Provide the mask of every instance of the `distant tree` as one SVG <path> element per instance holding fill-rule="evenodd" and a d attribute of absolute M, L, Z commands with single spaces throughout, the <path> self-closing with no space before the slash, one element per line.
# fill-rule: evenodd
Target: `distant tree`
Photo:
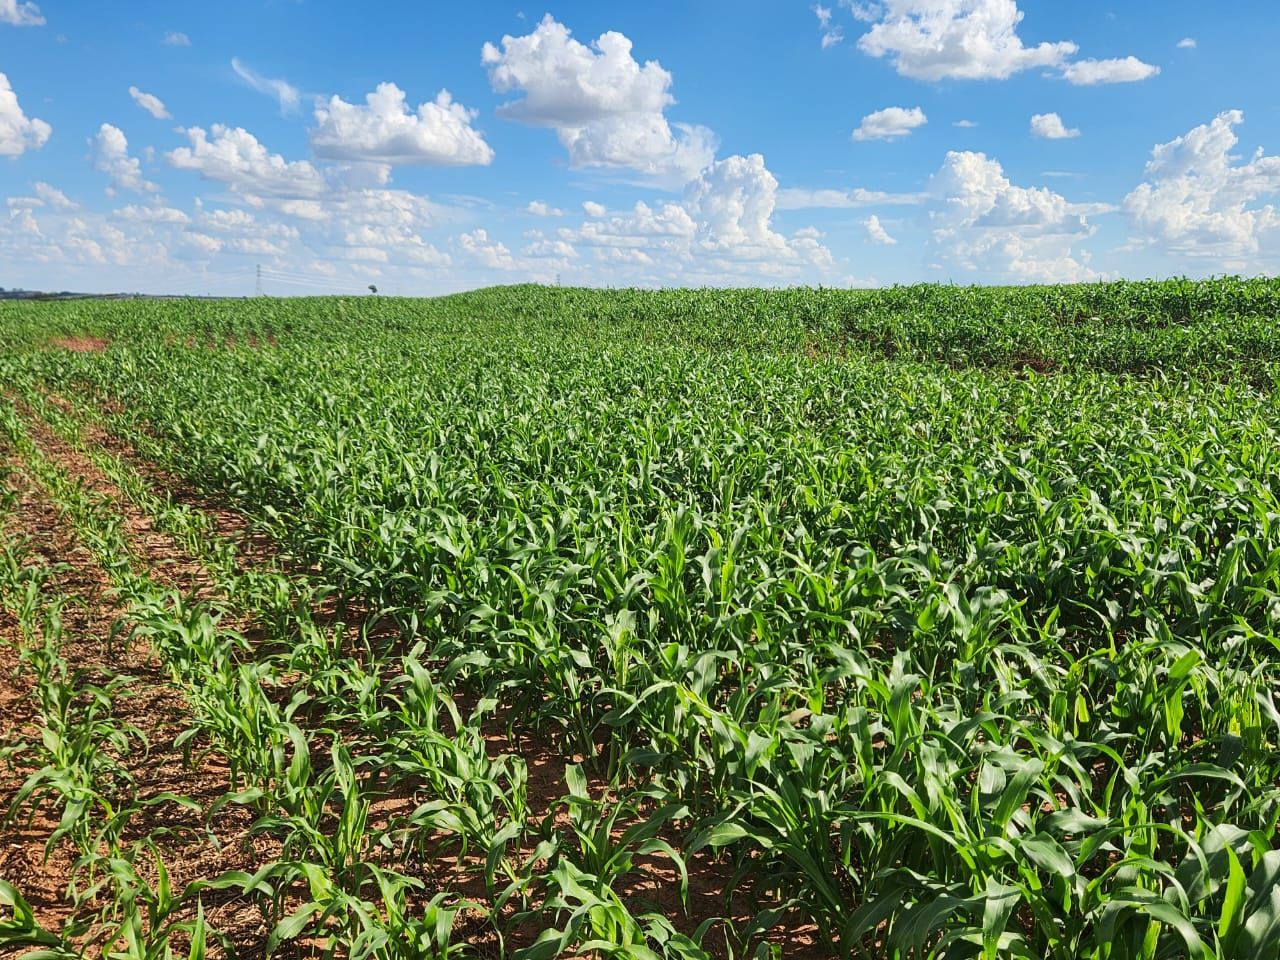
<path fill-rule="evenodd" d="M 377 289 L 376 285 L 371 284 L 367 287 L 372 294 L 377 294 Z"/>

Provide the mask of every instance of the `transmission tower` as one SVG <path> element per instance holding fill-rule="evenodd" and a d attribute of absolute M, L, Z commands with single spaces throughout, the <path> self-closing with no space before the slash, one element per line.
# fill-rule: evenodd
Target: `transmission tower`
<path fill-rule="evenodd" d="M 265 296 L 262 279 L 262 269 L 259 263 L 256 268 L 256 274 L 255 297 L 260 297 Z"/>

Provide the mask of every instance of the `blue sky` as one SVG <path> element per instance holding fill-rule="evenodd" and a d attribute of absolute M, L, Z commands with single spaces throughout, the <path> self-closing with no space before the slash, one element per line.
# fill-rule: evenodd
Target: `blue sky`
<path fill-rule="evenodd" d="M 226 0 L 218 5 L 0 0 L 0 286 L 249 294 L 260 265 L 267 293 L 358 292 L 371 282 L 387 293 L 424 294 L 528 280 L 599 285 L 807 284 L 862 286 L 919 281 L 1022 283 L 1150 276 L 1273 273 L 1280 269 L 1280 68 L 1280 20 L 1272 3 L 1111 2 L 1051 3 L 1046 0 L 935 0 L 602 4 L 342 4 L 329 0 Z"/>

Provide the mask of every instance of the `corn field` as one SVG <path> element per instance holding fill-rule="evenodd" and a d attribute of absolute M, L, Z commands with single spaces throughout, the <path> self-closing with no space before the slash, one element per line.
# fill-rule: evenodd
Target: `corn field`
<path fill-rule="evenodd" d="M 1280 344 L 1280 281 L 1231 279 L 1031 288 L 902 287 L 883 290 L 607 291 L 514 286 L 419 302 L 391 298 L 0 304 L 0 502 L 5 704 L 16 706 L 0 756 L 4 845 L 30 847 L 27 875 L 0 861 L 0 948 L 35 957 L 667 958 L 816 957 L 1100 960 L 1280 957 Z M 148 707 L 157 696 L 175 712 L 159 731 Z M 36 897 L 23 883 L 43 871 L 57 887 Z"/>

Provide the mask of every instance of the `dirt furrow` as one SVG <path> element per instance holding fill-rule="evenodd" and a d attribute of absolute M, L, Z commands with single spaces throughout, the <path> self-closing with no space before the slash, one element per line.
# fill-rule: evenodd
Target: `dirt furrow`
<path fill-rule="evenodd" d="M 28 542 L 31 562 L 54 569 L 48 592 L 72 598 L 63 610 L 62 656 L 72 669 L 84 669 L 90 682 L 108 682 L 113 676 L 130 678 L 122 694 L 112 700 L 111 714 L 118 727 L 137 729 L 146 740 L 120 760 L 136 783 L 139 801 L 170 792 L 207 808 L 228 790 L 228 771 L 217 755 L 208 753 L 188 767 L 175 740 L 189 728 L 191 716 L 179 688 L 145 646 L 117 633 L 123 616 L 106 575 L 51 502 L 20 472 L 10 475 L 18 497 L 4 527 L 8 543 Z M 268 841 L 248 837 L 252 818 L 245 807 L 224 805 L 207 825 L 200 813 L 169 801 L 141 810 L 128 825 L 126 840 L 152 836 L 176 891 L 197 879 L 215 877 L 227 870 L 248 869 L 272 856 Z M 57 823 L 54 809 L 47 803 L 32 811 L 26 810 L 5 830 L 0 846 L 0 875 L 22 890 L 43 926 L 57 930 L 73 913 L 65 897 L 77 853 L 66 843 L 58 844 L 45 862 L 44 845 Z M 40 737 L 33 697 L 33 676 L 17 670 L 21 634 L 13 614 L 0 614 L 0 702 L 5 708 L 0 722 L 6 746 Z M 266 931 L 255 907 L 229 896 L 206 895 L 206 914 L 211 925 L 241 942 L 260 941 Z M 23 751 L 0 766 L 0 804 L 6 809 L 31 769 Z M 144 860 L 137 865 L 143 876 L 154 876 L 154 866 Z"/>

